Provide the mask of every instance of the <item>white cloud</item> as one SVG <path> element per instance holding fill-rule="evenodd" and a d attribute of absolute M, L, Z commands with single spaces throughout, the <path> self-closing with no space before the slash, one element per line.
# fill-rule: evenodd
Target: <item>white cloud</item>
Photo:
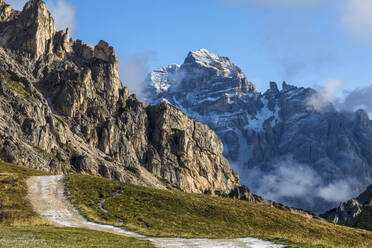
<path fill-rule="evenodd" d="M 72 35 L 74 33 L 76 26 L 76 12 L 75 8 L 70 2 L 63 0 L 55 0 L 57 1 L 49 0 L 51 1 L 47 1 L 47 6 L 53 17 L 54 18 L 57 30 L 64 30 L 69 27 Z"/>
<path fill-rule="evenodd" d="M 310 108 L 311 106 L 314 110 L 319 111 L 323 111 L 327 106 L 328 108 L 329 104 L 337 100 L 338 93 L 340 92 L 342 84 L 342 82 L 338 80 L 327 80 L 323 85 L 317 92 L 310 96 L 307 103 Z"/>
<path fill-rule="evenodd" d="M 321 208 L 324 206 L 316 206 L 318 199 L 330 204 L 343 202 L 349 200 L 356 194 L 355 189 L 359 187 L 359 182 L 350 178 L 346 179 L 334 180 L 328 181 L 317 171 L 309 165 L 296 162 L 290 155 L 276 160 L 270 170 L 263 170 L 259 167 L 243 170 L 239 165 L 237 168 L 243 182 L 250 186 L 254 193 L 256 193 L 268 199 L 291 205 L 300 203 L 304 207 L 303 203 L 306 202 L 305 206 L 312 208 Z M 297 199 L 295 201 L 288 199 Z"/>
<path fill-rule="evenodd" d="M 145 86 L 146 88 L 145 81 L 146 77 L 149 72 L 149 63 L 151 59 L 155 56 L 155 52 L 146 52 L 132 55 L 124 58 L 119 58 L 119 69 L 120 77 L 123 82 L 124 86 L 128 87 L 131 93 L 135 93 L 137 97 L 141 100 L 145 100 Z"/>
<path fill-rule="evenodd" d="M 348 32 L 357 38 L 363 41 L 372 41 L 372 31 L 371 27 L 372 23 L 372 1 L 368 0 L 345 0 L 344 5 L 344 13 L 342 19 L 342 23 Z"/>
<path fill-rule="evenodd" d="M 321 198 L 326 199 L 329 201 L 339 202 L 343 202 L 352 198 L 353 193 L 349 183 L 345 181 L 337 181 L 319 189 L 319 193 L 318 193 Z"/>
<path fill-rule="evenodd" d="M 261 184 L 259 192 L 264 195 L 270 199 L 279 199 L 282 197 L 302 197 L 307 195 L 310 190 L 313 190 L 316 185 L 320 184 L 320 178 L 314 170 L 309 167 L 296 163 L 290 159 L 286 159 L 279 162 L 276 166 L 277 168 L 273 171 L 267 173 L 263 173 L 261 180 Z"/>
<path fill-rule="evenodd" d="M 372 116 L 372 85 L 369 86 L 364 88 L 359 88 L 349 92 L 345 92 L 345 96 L 344 100 L 340 105 L 340 109 L 346 110 L 349 111 L 355 111 L 359 109 L 363 109 L 367 111 L 370 116 Z"/>
<path fill-rule="evenodd" d="M 48 9 L 51 13 L 55 21 L 55 23 L 57 30 L 64 30 L 68 27 L 70 30 L 72 35 L 74 33 L 76 26 L 76 12 L 75 8 L 69 1 L 65 0 L 48 0 L 50 1 L 46 1 L 46 4 Z M 26 0 L 6 0 L 7 3 L 11 5 L 14 9 L 18 10 L 22 10 L 24 6 L 28 1 Z"/>

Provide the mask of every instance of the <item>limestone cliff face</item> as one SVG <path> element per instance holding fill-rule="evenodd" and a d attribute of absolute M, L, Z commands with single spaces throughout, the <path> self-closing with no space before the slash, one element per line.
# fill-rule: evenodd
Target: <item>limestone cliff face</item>
<path fill-rule="evenodd" d="M 80 41 L 70 39 L 68 30 L 57 32 L 52 18 L 42 0 L 30 0 L 21 12 L 14 10 L 4 2 L 0 0 L 0 159 L 10 162 L 56 173 L 79 173 L 97 175 L 132 183 L 162 188 L 176 188 L 189 192 L 206 193 L 221 192 L 228 195 L 239 183 L 239 178 L 231 169 L 227 161 L 222 154 L 222 144 L 213 131 L 203 124 L 190 119 L 178 110 L 166 104 L 150 107 L 146 107 L 121 84 L 118 73 L 117 57 L 113 48 L 103 40 L 93 48 Z"/>
<path fill-rule="evenodd" d="M 0 5 L 3 6 L 3 21 L 1 24 L 1 46 L 22 50 L 29 52 L 37 58 L 46 52 L 51 52 L 52 48 L 52 40 L 56 32 L 53 19 L 45 7 L 45 3 L 40 0 L 32 0 L 26 4 L 22 12 L 14 11 L 2 1 L 1 1 Z"/>
<path fill-rule="evenodd" d="M 149 134 L 149 138 L 155 150 L 149 150 L 146 155 L 146 168 L 154 174 L 163 178 L 167 178 L 171 184 L 174 184 L 193 192 L 211 192 L 211 189 L 218 189 L 223 192 L 227 192 L 237 186 L 238 176 L 233 173 L 226 159 L 220 155 L 223 151 L 223 147 L 222 143 L 214 132 L 207 126 L 191 119 L 172 106 L 167 104 L 147 108 L 148 112 L 151 132 Z M 173 169 L 173 164 L 177 164 L 176 170 Z M 199 182 L 195 185 L 195 179 Z"/>

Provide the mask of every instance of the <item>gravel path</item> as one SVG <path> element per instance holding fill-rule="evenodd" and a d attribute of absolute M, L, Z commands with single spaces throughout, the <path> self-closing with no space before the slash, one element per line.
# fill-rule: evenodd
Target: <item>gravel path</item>
<path fill-rule="evenodd" d="M 99 224 L 87 221 L 72 205 L 64 196 L 64 186 L 62 180 L 64 176 L 44 176 L 40 177 L 30 177 L 27 182 L 29 189 L 29 198 L 36 212 L 37 212 L 46 220 L 59 226 L 64 226 L 89 229 L 99 231 L 107 232 L 134 238 L 152 241 L 157 247 L 168 248 L 234 248 L 238 248 L 242 247 L 247 248 L 280 248 L 284 246 L 272 244 L 273 243 L 252 238 L 230 239 L 223 240 L 201 239 L 162 238 L 147 237 L 137 233 L 126 231 L 120 228 L 108 225 Z"/>

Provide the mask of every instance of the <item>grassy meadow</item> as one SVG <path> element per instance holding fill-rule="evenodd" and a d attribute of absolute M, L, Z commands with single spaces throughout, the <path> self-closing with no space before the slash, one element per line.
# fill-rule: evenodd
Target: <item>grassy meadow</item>
<path fill-rule="evenodd" d="M 33 211 L 30 203 L 27 198 L 27 188 L 26 181 L 29 176 L 42 176 L 48 174 L 43 172 L 9 164 L 0 161 L 0 247 L 5 248 L 31 247 L 36 248 L 65 247 L 64 248 L 99 247 L 123 248 L 142 247 L 148 248 L 153 246 L 150 242 L 133 239 L 111 234 L 75 228 L 59 228 L 47 223 L 43 220 Z"/>
<path fill-rule="evenodd" d="M 81 213 L 92 221 L 120 226 L 151 236 L 159 236 L 193 238 L 228 238 L 255 237 L 268 240 L 285 242 L 290 247 L 335 247 L 340 248 L 361 247 L 372 247 L 372 232 L 335 225 L 327 222 L 304 217 L 304 216 L 275 208 L 263 206 L 243 201 L 198 194 L 192 194 L 174 191 L 161 190 L 131 185 L 106 179 L 77 175 L 71 175 L 65 179 L 68 196 Z M 102 200 L 105 200 L 102 206 L 100 204 Z"/>

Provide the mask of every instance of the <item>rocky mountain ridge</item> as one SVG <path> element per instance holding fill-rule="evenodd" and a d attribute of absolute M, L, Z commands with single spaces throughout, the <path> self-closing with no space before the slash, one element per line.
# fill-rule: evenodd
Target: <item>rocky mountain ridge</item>
<path fill-rule="evenodd" d="M 273 81 L 265 93 L 258 92 L 239 67 L 233 64 L 228 58 L 215 55 L 204 49 L 189 53 L 182 65 L 171 65 L 151 72 L 146 80 L 148 96 L 147 101 L 151 104 L 167 102 L 180 109 L 190 117 L 209 125 L 223 141 L 225 155 L 234 169 L 240 175 L 241 181 L 258 194 L 285 204 L 318 212 L 322 212 L 336 206 L 341 202 L 362 191 L 364 187 L 372 182 L 372 124 L 366 112 L 361 110 L 354 113 L 339 111 L 318 92 L 310 88 L 296 87 L 284 82 L 281 89 Z"/>
<path fill-rule="evenodd" d="M 79 40 L 75 41 L 69 37 L 69 31 L 56 31 L 54 21 L 42 0 L 30 0 L 21 11 L 16 11 L 3 1 L 0 2 L 0 159 L 9 162 L 58 174 L 67 173 L 80 173 L 101 176 L 132 183 L 160 188 L 180 189 L 187 192 L 208 193 L 220 192 L 226 195 L 240 185 L 238 176 L 232 170 L 222 154 L 223 145 L 213 131 L 205 125 L 190 119 L 181 112 L 169 104 L 146 107 L 123 86 L 119 78 L 117 57 L 114 50 L 108 43 L 101 41 L 93 48 Z"/>

